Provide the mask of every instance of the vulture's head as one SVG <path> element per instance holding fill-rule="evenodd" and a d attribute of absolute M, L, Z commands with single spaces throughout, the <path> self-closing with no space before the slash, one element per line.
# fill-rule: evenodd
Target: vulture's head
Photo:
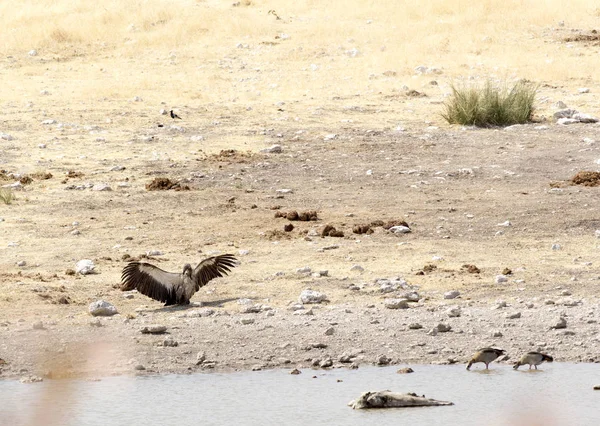
<path fill-rule="evenodd" d="M 189 264 L 185 264 L 183 268 L 183 275 L 191 279 L 192 274 L 193 270 L 191 265 Z"/>

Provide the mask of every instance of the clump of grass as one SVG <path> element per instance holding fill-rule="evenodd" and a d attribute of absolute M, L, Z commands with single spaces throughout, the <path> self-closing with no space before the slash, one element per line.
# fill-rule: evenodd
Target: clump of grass
<path fill-rule="evenodd" d="M 3 203 L 8 205 L 12 203 L 15 199 L 14 194 L 12 190 L 8 188 L 0 188 L 0 199 Z"/>
<path fill-rule="evenodd" d="M 497 87 L 489 81 L 483 86 L 457 87 L 452 84 L 452 94 L 449 100 L 444 103 L 445 109 L 441 116 L 450 124 L 474 125 L 480 127 L 503 126 L 526 123 L 531 120 L 534 110 L 534 104 L 537 87 L 526 81 L 518 81 L 510 90 L 507 86 Z"/>

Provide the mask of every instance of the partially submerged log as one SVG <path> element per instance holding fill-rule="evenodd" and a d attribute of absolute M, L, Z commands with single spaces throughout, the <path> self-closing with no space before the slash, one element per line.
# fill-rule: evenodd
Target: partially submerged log
<path fill-rule="evenodd" d="M 348 405 L 354 409 L 383 408 L 406 407 L 429 406 L 441 406 L 454 405 L 452 402 L 442 401 L 426 398 L 425 396 L 419 396 L 413 393 L 407 393 L 405 394 L 387 391 L 371 392 L 364 392 L 357 400 L 351 401 Z"/>

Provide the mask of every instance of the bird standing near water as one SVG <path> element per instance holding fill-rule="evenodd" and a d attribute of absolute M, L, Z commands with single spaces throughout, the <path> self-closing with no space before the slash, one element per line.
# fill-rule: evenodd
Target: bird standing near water
<path fill-rule="evenodd" d="M 173 120 L 177 119 L 181 120 L 181 116 L 180 118 L 176 113 L 175 114 L 173 110 L 170 110 L 170 116 Z"/>
<path fill-rule="evenodd" d="M 513 367 L 516 371 L 522 365 L 529 365 L 529 370 L 533 365 L 537 371 L 537 365 L 541 364 L 545 361 L 549 362 L 553 362 L 553 357 L 539 352 L 532 351 L 522 356 L 520 359 Z"/>
<path fill-rule="evenodd" d="M 476 352 L 471 359 L 467 365 L 466 369 L 469 371 L 473 363 L 485 363 L 486 367 L 486 370 L 489 369 L 489 364 L 500 356 L 506 353 L 504 350 L 496 348 L 483 348 Z"/>
<path fill-rule="evenodd" d="M 225 254 L 205 259 L 194 268 L 189 264 L 184 265 L 182 273 L 174 273 L 168 272 L 148 263 L 140 262 L 130 262 L 123 270 L 121 291 L 127 291 L 135 289 L 139 292 L 157 301 L 164 302 L 166 306 L 177 304 L 182 305 L 188 305 L 192 296 L 212 279 L 226 275 L 237 264 L 237 260 L 232 254 Z"/>

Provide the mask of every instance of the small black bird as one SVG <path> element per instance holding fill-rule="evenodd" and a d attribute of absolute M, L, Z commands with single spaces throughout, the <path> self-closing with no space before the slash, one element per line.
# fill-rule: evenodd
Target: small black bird
<path fill-rule="evenodd" d="M 174 110 L 170 110 L 170 117 L 173 119 L 180 119 L 181 121 L 181 117 L 180 117 L 176 114 L 172 111 Z"/>

